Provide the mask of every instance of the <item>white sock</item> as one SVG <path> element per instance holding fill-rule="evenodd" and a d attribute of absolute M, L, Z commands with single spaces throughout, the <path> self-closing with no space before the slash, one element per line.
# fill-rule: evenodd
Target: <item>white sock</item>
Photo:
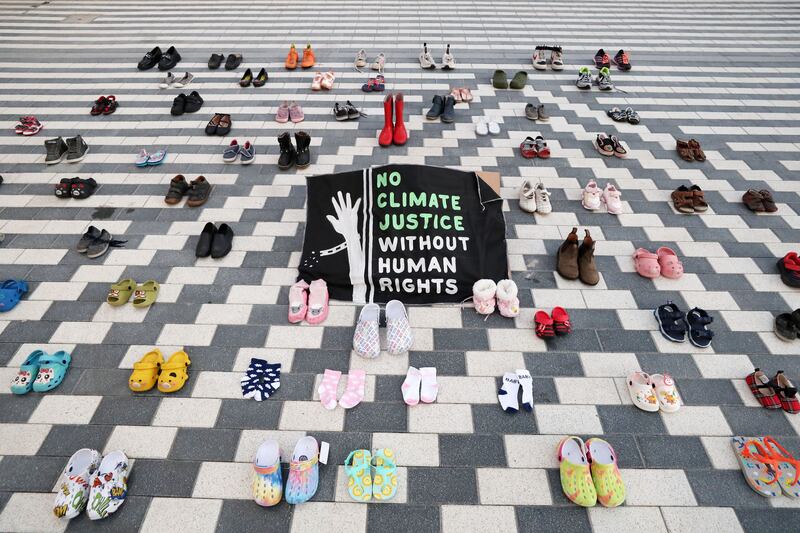
<path fill-rule="evenodd" d="M 420 369 L 422 381 L 421 382 L 421 393 L 420 398 L 423 403 L 432 403 L 436 400 L 439 386 L 436 379 L 436 367 L 425 367 Z"/>
<path fill-rule="evenodd" d="M 401 387 L 403 398 L 406 404 L 412 406 L 419 404 L 421 375 L 420 370 L 414 367 L 409 367 L 406 377 Z"/>
<path fill-rule="evenodd" d="M 509 372 L 504 374 L 502 387 L 498 392 L 498 398 L 503 409 L 507 412 L 517 412 L 519 409 L 518 398 L 517 398 L 520 385 L 516 374 Z"/>
<path fill-rule="evenodd" d="M 519 383 L 522 388 L 522 395 L 521 399 L 523 407 L 526 411 L 532 411 L 533 406 L 532 379 L 530 373 L 525 369 L 517 369 L 516 372 Z"/>

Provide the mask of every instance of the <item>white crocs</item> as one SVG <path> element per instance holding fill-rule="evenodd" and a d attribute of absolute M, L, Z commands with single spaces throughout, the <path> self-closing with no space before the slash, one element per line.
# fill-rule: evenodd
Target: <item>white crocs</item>
<path fill-rule="evenodd" d="M 358 324 L 355 329 L 353 340 L 353 349 L 361 356 L 367 358 L 376 358 L 380 353 L 379 323 L 380 309 L 378 305 L 373 303 L 369 303 L 364 306 L 360 312 Z"/>
<path fill-rule="evenodd" d="M 127 495 L 127 483 L 129 468 L 128 458 L 122 451 L 116 450 L 104 456 L 97 470 L 92 477 L 87 513 L 91 520 L 96 520 L 104 518 L 117 511 L 124 502 Z"/>
<path fill-rule="evenodd" d="M 473 286 L 473 302 L 476 310 L 479 314 L 488 315 L 494 312 L 496 303 L 496 293 L 497 287 L 495 282 L 489 279 L 480 279 Z"/>
<path fill-rule="evenodd" d="M 387 351 L 393 355 L 400 355 L 408 351 L 411 347 L 413 343 L 413 337 L 406 310 L 402 302 L 395 300 L 391 300 L 386 305 L 385 311 L 386 315 L 387 335 Z"/>
<path fill-rule="evenodd" d="M 70 519 L 77 517 L 86 507 L 90 490 L 90 479 L 101 463 L 101 456 L 99 452 L 92 449 L 85 448 L 77 451 L 72 455 L 64 469 L 58 487 L 53 510 L 56 517 Z"/>
<path fill-rule="evenodd" d="M 519 308 L 518 289 L 514 281 L 509 279 L 498 281 L 496 288 L 496 299 L 498 308 L 501 315 L 505 317 L 512 318 L 519 315 Z"/>

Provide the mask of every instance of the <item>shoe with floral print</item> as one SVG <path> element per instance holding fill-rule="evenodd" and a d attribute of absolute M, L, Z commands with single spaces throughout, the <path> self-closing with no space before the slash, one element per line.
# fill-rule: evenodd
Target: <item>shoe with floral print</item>
<path fill-rule="evenodd" d="M 260 506 L 269 507 L 276 505 L 280 502 L 282 495 L 282 479 L 280 463 L 280 446 L 273 440 L 266 440 L 259 447 L 253 462 L 254 473 L 252 485 L 254 501 Z"/>
<path fill-rule="evenodd" d="M 353 349 L 361 356 L 367 358 L 376 358 L 380 353 L 379 323 L 380 309 L 378 305 L 373 303 L 369 303 L 364 306 L 360 312 L 358 324 L 355 329 L 353 340 Z"/>
<path fill-rule="evenodd" d="M 58 487 L 53 510 L 56 517 L 67 519 L 72 519 L 79 515 L 86 507 L 89 495 L 90 483 L 92 476 L 99 466 L 101 461 L 101 456 L 99 452 L 92 449 L 85 448 L 77 451 L 72 455 L 64 469 Z"/>
<path fill-rule="evenodd" d="M 117 450 L 105 455 L 92 478 L 87 509 L 87 514 L 92 521 L 104 518 L 117 511 L 124 502 L 127 495 L 127 481 L 129 469 L 128 457 L 121 451 Z"/>
<path fill-rule="evenodd" d="M 579 437 L 571 436 L 561 441 L 558 450 L 558 458 L 560 465 L 560 477 L 563 492 L 570 501 L 584 507 L 593 507 L 597 501 L 597 492 L 591 474 L 589 463 L 586 455 L 584 443 Z"/>
<path fill-rule="evenodd" d="M 659 411 L 659 401 L 654 390 L 651 378 L 647 373 L 637 371 L 628 376 L 627 385 L 630 397 L 636 407 L 648 412 L 655 412 Z"/>
<path fill-rule="evenodd" d="M 371 500 L 373 495 L 373 484 L 371 472 L 371 464 L 372 456 L 370 451 L 365 449 L 361 449 L 352 451 L 345 460 L 345 470 L 348 480 L 348 494 L 355 500 L 361 502 L 366 502 Z"/>
<path fill-rule="evenodd" d="M 617 507 L 624 502 L 626 494 L 624 483 L 617 465 L 617 459 L 615 451 L 609 443 L 602 439 L 596 438 L 591 438 L 586 441 L 586 456 L 591 464 L 591 473 L 599 503 L 606 507 Z"/>
<path fill-rule="evenodd" d="M 385 308 L 387 329 L 387 351 L 393 355 L 400 355 L 407 352 L 411 347 L 413 343 L 413 337 L 406 310 L 402 302 L 396 300 L 392 300 L 387 303 Z"/>
<path fill-rule="evenodd" d="M 388 448 L 384 448 L 376 451 L 372 461 L 374 464 L 374 474 L 372 477 L 372 495 L 375 500 L 388 500 L 394 497 L 398 489 L 397 467 L 393 450 Z"/>
<path fill-rule="evenodd" d="M 307 436 L 300 439 L 295 447 L 291 461 L 284 495 L 286 502 L 293 505 L 306 502 L 313 497 L 317 490 L 319 479 L 319 466 L 318 461 L 319 449 L 316 438 Z"/>
<path fill-rule="evenodd" d="M 661 410 L 670 413 L 677 411 L 681 406 L 681 400 L 674 381 L 670 375 L 666 374 L 652 374 L 650 379 Z"/>

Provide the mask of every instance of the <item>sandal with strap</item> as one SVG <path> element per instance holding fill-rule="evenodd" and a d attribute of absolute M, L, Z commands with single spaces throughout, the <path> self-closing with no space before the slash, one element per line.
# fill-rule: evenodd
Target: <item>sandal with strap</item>
<path fill-rule="evenodd" d="M 113 285 L 111 287 L 107 295 L 107 303 L 113 306 L 120 306 L 126 304 L 136 289 L 136 282 L 132 279 L 124 279 Z"/>
<path fill-rule="evenodd" d="M 377 500 L 388 500 L 394 497 L 397 491 L 398 484 L 397 475 L 397 466 L 395 460 L 395 454 L 393 450 L 389 448 L 377 449 L 373 458 L 375 473 L 372 480 L 372 490 L 373 498 Z"/>
<path fill-rule="evenodd" d="M 321 83 L 321 87 L 326 90 L 332 90 L 335 80 L 335 75 L 333 71 L 327 71 L 323 76 Z"/>
<path fill-rule="evenodd" d="M 746 383 L 756 399 L 762 407 L 769 409 L 781 409 L 781 404 L 780 398 L 775 390 L 776 383 L 769 379 L 765 373 L 756 367 L 753 372 L 745 378 Z"/>
<path fill-rule="evenodd" d="M 703 162 L 706 161 L 706 157 L 703 151 L 700 146 L 700 143 L 694 139 L 690 139 L 688 142 L 688 146 L 695 161 Z"/>
<path fill-rule="evenodd" d="M 105 96 L 100 96 L 95 102 L 93 106 L 90 111 L 90 115 L 96 116 L 102 114 L 107 105 L 107 100 Z"/>
<path fill-rule="evenodd" d="M 133 306 L 139 308 L 149 307 L 151 305 L 156 301 L 159 288 L 159 284 L 153 280 L 147 280 L 144 284 L 137 286 L 133 294 Z"/>
<path fill-rule="evenodd" d="M 679 155 L 684 161 L 693 162 L 694 158 L 693 154 L 688 142 L 684 140 L 676 140 L 676 148 Z"/>
<path fill-rule="evenodd" d="M 314 91 L 318 91 L 321 90 L 322 86 L 323 76 L 321 72 L 316 72 L 312 81 L 311 89 Z"/>
<path fill-rule="evenodd" d="M 546 142 L 543 137 L 539 134 L 534 140 L 536 147 L 537 152 L 539 157 L 543 159 L 549 158 L 551 154 L 550 150 Z"/>
<path fill-rule="evenodd" d="M 374 84 L 372 90 L 374 92 L 381 92 L 385 90 L 385 78 L 384 76 L 380 74 L 376 76 Z"/>
<path fill-rule="evenodd" d="M 188 355 L 185 351 L 181 350 L 172 354 L 166 362 L 161 365 L 161 371 L 158 380 L 158 390 L 163 393 L 171 393 L 179 391 L 184 385 L 189 378 L 187 369 L 191 363 Z"/>
<path fill-rule="evenodd" d="M 661 275 L 668 278 L 675 279 L 680 278 L 684 272 L 682 264 L 673 250 L 667 247 L 660 247 L 656 252 Z"/>
<path fill-rule="evenodd" d="M 674 342 L 685 342 L 686 329 L 686 325 L 683 313 L 680 310 L 673 302 L 669 301 L 668 303 L 660 306 L 653 312 L 659 324 L 660 331 L 665 338 Z"/>
<path fill-rule="evenodd" d="M 0 312 L 7 312 L 13 309 L 19 302 L 21 298 L 29 289 L 27 283 L 21 280 L 7 280 L 0 284 Z"/>
<path fill-rule="evenodd" d="M 692 202 L 693 208 L 695 212 L 704 212 L 708 210 L 708 205 L 704 198 L 704 193 L 701 188 L 697 185 L 693 185 L 688 189 L 692 194 Z"/>
<path fill-rule="evenodd" d="M 111 114 L 118 108 L 118 103 L 114 95 L 110 95 L 106 97 L 106 104 L 103 109 L 102 114 L 107 115 Z"/>
<path fill-rule="evenodd" d="M 680 187 L 671 193 L 671 199 L 676 210 L 679 212 L 687 214 L 691 214 L 695 213 L 693 197 L 694 197 L 694 193 L 688 189 L 685 185 L 681 185 Z"/>
<path fill-rule="evenodd" d="M 793 414 L 800 412 L 800 399 L 798 399 L 798 390 L 789 379 L 785 376 L 784 371 L 780 370 L 776 374 L 772 380 L 776 385 L 773 387 L 776 391 L 780 400 L 781 406 L 785 412 Z"/>
<path fill-rule="evenodd" d="M 50 355 L 45 355 L 39 358 L 38 362 L 39 366 L 37 377 L 33 383 L 32 390 L 35 392 L 46 392 L 55 389 L 63 380 L 71 362 L 71 357 L 69 353 L 62 350 Z"/>
<path fill-rule="evenodd" d="M 731 440 L 731 444 L 738 460 L 743 474 L 748 485 L 757 493 L 766 497 L 775 497 L 780 495 L 781 491 L 777 482 L 780 475 L 778 467 L 780 460 L 775 457 L 771 457 L 758 438 L 749 439 L 744 437 L 734 436 Z"/>
<path fill-rule="evenodd" d="M 800 462 L 796 459 L 771 436 L 767 436 L 762 439 L 765 448 L 772 456 L 781 459 L 777 464 L 777 468 L 781 474 L 778 478 L 778 484 L 785 495 L 791 498 L 796 498 L 800 497 L 800 485 L 798 485 L 798 479 L 800 476 Z"/>
<path fill-rule="evenodd" d="M 535 158 L 539 155 L 536 149 L 536 144 L 534 139 L 529 136 L 524 139 L 522 143 L 520 143 L 520 150 L 522 157 L 530 159 Z"/>
<path fill-rule="evenodd" d="M 163 355 L 160 350 L 156 348 L 143 356 L 139 361 L 134 363 L 132 372 L 129 379 L 129 388 L 134 392 L 145 392 L 150 390 L 156 385 L 161 367 L 164 363 Z"/>
<path fill-rule="evenodd" d="M 713 322 L 713 318 L 704 310 L 696 307 L 687 312 L 686 317 L 686 322 L 689 327 L 689 339 L 692 344 L 700 348 L 706 348 L 710 345 L 714 335 L 713 331 L 708 330 L 706 326 Z"/>
<path fill-rule="evenodd" d="M 348 478 L 348 494 L 355 500 L 360 502 L 371 500 L 373 495 L 373 486 L 371 472 L 371 466 L 372 456 L 370 451 L 365 449 L 353 450 L 347 457 L 344 464 L 345 473 Z"/>

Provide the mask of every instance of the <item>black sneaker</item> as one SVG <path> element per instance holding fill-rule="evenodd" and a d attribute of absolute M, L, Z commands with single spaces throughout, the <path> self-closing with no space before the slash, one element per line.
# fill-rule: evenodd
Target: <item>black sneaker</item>
<path fill-rule="evenodd" d="M 218 69 L 220 66 L 225 56 L 221 54 L 212 54 L 208 61 L 208 69 Z"/>
<path fill-rule="evenodd" d="M 654 312 L 660 330 L 663 336 L 669 340 L 675 342 L 685 342 L 686 330 L 686 324 L 684 314 L 676 305 L 669 301 L 667 304 L 659 306 Z"/>
<path fill-rule="evenodd" d="M 64 158 L 67 155 L 68 149 L 67 145 L 61 137 L 45 140 L 44 144 L 46 152 L 45 162 L 47 165 L 60 163 Z"/>
<path fill-rule="evenodd" d="M 162 57 L 162 53 L 159 47 L 157 45 L 155 48 L 143 56 L 143 57 L 137 65 L 139 70 L 148 70 L 155 66 L 159 62 Z"/>
<path fill-rule="evenodd" d="M 187 98 L 185 94 L 182 93 L 174 98 L 170 113 L 174 116 L 179 116 L 185 113 L 186 107 L 186 100 Z"/>
<path fill-rule="evenodd" d="M 192 91 L 185 99 L 185 104 L 184 113 L 191 113 L 196 112 L 200 110 L 204 102 L 203 100 L 197 91 Z"/>
<path fill-rule="evenodd" d="M 66 162 L 73 163 L 81 161 L 89 151 L 89 147 L 79 134 L 77 136 L 66 140 L 67 147 Z"/>
<path fill-rule="evenodd" d="M 297 152 L 291 140 L 290 134 L 287 131 L 278 136 L 278 140 L 280 148 L 280 154 L 278 162 L 279 169 L 286 170 L 290 168 L 294 165 L 297 158 Z"/>
<path fill-rule="evenodd" d="M 164 71 L 169 70 L 176 66 L 181 59 L 180 55 L 177 51 L 174 46 L 171 46 L 166 53 L 162 55 L 158 63 L 159 70 Z"/>
<path fill-rule="evenodd" d="M 90 244 L 94 241 L 99 238 L 101 234 L 101 230 L 93 226 L 89 226 L 87 230 L 83 235 L 79 241 L 76 246 L 76 251 L 80 253 L 86 253 Z"/>
<path fill-rule="evenodd" d="M 783 313 L 776 316 L 774 324 L 774 331 L 777 336 L 783 340 L 788 342 L 796 340 L 800 335 L 800 308 L 791 313 Z"/>
<path fill-rule="evenodd" d="M 432 98 L 432 106 L 430 110 L 426 114 L 427 119 L 433 120 L 441 116 L 444 110 L 444 100 L 441 96 L 437 95 Z"/>
<path fill-rule="evenodd" d="M 449 94 L 444 101 L 444 106 L 443 111 L 440 118 L 442 122 L 446 123 L 450 123 L 454 122 L 455 118 L 455 112 L 454 108 L 455 102 L 455 98 Z"/>
<path fill-rule="evenodd" d="M 348 119 L 357 119 L 361 116 L 366 116 L 366 114 L 354 106 L 350 101 L 346 101 L 346 105 L 345 105 L 348 115 Z"/>
<path fill-rule="evenodd" d="M 242 54 L 229 54 L 225 63 L 225 70 L 233 70 L 237 68 L 241 65 L 243 58 Z"/>
<path fill-rule="evenodd" d="M 76 178 L 75 179 L 72 185 L 71 192 L 72 197 L 79 199 L 84 199 L 93 195 L 98 186 L 96 180 L 93 178 L 84 179 Z"/>
<path fill-rule="evenodd" d="M 335 103 L 333 109 L 333 113 L 337 121 L 345 121 L 349 119 L 349 115 L 347 110 L 345 107 L 341 106 L 337 103 Z"/>

